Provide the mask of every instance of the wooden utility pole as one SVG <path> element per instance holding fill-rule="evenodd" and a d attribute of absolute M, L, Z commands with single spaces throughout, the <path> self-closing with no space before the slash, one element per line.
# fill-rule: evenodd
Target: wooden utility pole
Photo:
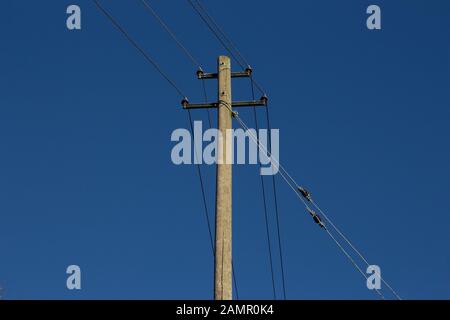
<path fill-rule="evenodd" d="M 232 152 L 231 147 L 231 142 L 232 136 L 228 136 L 228 132 L 232 130 L 232 113 L 231 108 L 232 104 L 231 93 L 231 67 L 230 58 L 225 56 L 218 57 L 218 125 L 219 133 L 217 154 L 218 158 L 216 181 L 216 217 L 215 240 L 215 288 L 214 295 L 216 300 L 232 300 L 232 191 L 232 166 L 230 161 Z"/>
<path fill-rule="evenodd" d="M 219 56 L 217 60 L 217 73 L 204 73 L 201 69 L 196 72 L 199 79 L 218 79 L 218 101 L 213 103 L 206 103 L 190 104 L 186 97 L 182 102 L 183 109 L 191 109 L 214 108 L 218 109 L 218 129 L 220 133 L 218 138 L 217 153 L 216 198 L 216 213 L 215 246 L 214 296 L 216 300 L 232 300 L 232 284 L 233 278 L 232 271 L 232 153 L 232 142 L 233 136 L 231 132 L 232 126 L 232 118 L 238 114 L 233 109 L 233 107 L 246 107 L 267 106 L 267 97 L 263 96 L 260 100 L 248 101 L 232 102 L 231 89 L 231 78 L 236 78 L 251 77 L 252 71 L 249 66 L 245 71 L 237 72 L 231 72 L 231 65 L 230 58 L 226 56 Z"/>

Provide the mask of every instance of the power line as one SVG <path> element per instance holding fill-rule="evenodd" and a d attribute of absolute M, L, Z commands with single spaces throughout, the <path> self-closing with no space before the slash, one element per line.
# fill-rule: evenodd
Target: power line
<path fill-rule="evenodd" d="M 367 266 L 371 266 L 370 265 L 367 260 L 345 235 L 340 231 L 329 217 L 325 213 L 314 201 L 313 199 L 308 199 L 312 204 L 324 217 L 327 221 L 344 240 L 366 264 Z M 299 186 L 295 180 L 279 162 L 275 159 L 278 164 L 280 168 L 287 176 L 295 186 L 294 191 L 301 201 L 303 202 L 307 209 L 309 209 L 309 207 L 304 200 L 299 194 L 296 188 Z M 383 283 L 387 286 L 397 299 L 401 300 L 401 298 L 396 292 L 381 275 L 376 272 L 376 273 L 380 278 Z"/>
<path fill-rule="evenodd" d="M 303 198 L 298 192 L 297 188 L 298 186 L 297 182 L 292 177 L 284 167 L 279 163 L 277 159 L 273 158 L 272 160 L 278 165 L 280 169 L 280 173 L 284 179 L 289 185 L 293 190 L 297 196 L 303 203 L 308 210 L 311 210 Z M 361 258 L 368 266 L 370 265 L 367 260 L 356 248 L 350 241 L 336 226 L 331 220 L 317 204 L 311 199 L 308 199 L 319 211 L 330 224 L 336 231 L 350 246 Z M 401 298 L 396 292 L 381 276 L 381 275 L 376 272 L 376 273 L 380 278 L 383 283 L 387 286 L 396 297 L 397 299 L 401 300 Z M 258 145 L 264 148 L 263 152 L 266 152 L 271 155 L 271 153 L 261 145 L 258 142 Z M 237 120 L 242 124 L 242 119 L 235 113 Z M 288 180 L 284 175 L 286 175 L 293 184 L 293 187 Z M 247 128 L 246 131 L 249 128 L 244 124 Z"/>
<path fill-rule="evenodd" d="M 262 175 L 260 175 L 261 184 L 263 199 L 263 204 L 265 221 L 267 241 L 269 257 L 271 275 L 274 301 L 276 298 L 276 291 L 275 286 L 274 271 L 272 257 L 271 243 L 270 238 L 268 218 L 266 199 L 266 194 L 265 189 L 264 180 Z M 257 133 L 257 138 L 258 136 L 259 128 L 256 107 L 253 107 L 253 111 L 255 124 L 255 128 Z M 253 83 L 251 83 L 252 97 L 255 101 L 255 97 Z M 262 165 L 259 160 L 259 167 L 261 171 Z"/>
<path fill-rule="evenodd" d="M 98 8 L 128 40 L 160 74 L 177 92 L 182 97 L 186 97 L 175 83 L 150 56 L 130 35 L 98 1 L 94 0 L 94 2 Z M 202 14 L 199 9 L 195 6 L 191 0 L 188 0 L 190 3 L 217 38 L 239 64 L 243 67 L 243 66 L 232 52 L 219 35 L 218 32 L 233 46 L 238 55 L 246 62 L 245 58 L 241 55 L 239 51 L 233 43 L 224 33 L 211 16 L 207 12 L 198 0 L 197 3 L 204 12 L 206 12 L 206 17 L 208 17 L 217 30 L 214 30 L 214 28 Z M 180 47 L 189 57 L 195 65 L 200 66 L 187 49 L 182 44 L 154 10 L 143 0 L 142 0 L 143 4 L 152 12 L 161 24 L 172 37 Z M 312 202 L 312 203 L 322 214 L 329 223 L 360 257 L 367 265 L 369 265 L 368 261 L 364 257 L 348 239 L 333 223 L 329 218 L 320 208 L 316 203 Z M 299 196 L 295 188 L 297 184 L 290 174 L 278 163 L 282 177 L 295 192 Z M 380 276 L 381 279 L 388 287 L 398 299 L 401 299 L 392 287 Z M 252 82 L 263 92 L 262 88 L 252 79 Z M 291 185 L 285 175 L 294 183 L 294 186 Z M 258 138 L 256 138 L 258 146 L 261 147 Z M 304 200 L 300 197 L 303 203 L 308 207 Z M 212 123 L 209 116 L 210 124 Z M 238 116 L 238 120 L 242 121 Z M 205 200 L 205 196 L 203 193 L 203 197 Z M 352 258 L 346 254 L 350 259 Z M 333 237 L 335 241 L 337 240 Z"/>
<path fill-rule="evenodd" d="M 175 83 L 161 68 L 156 61 L 152 58 L 150 56 L 130 35 L 117 21 L 97 0 L 93 0 L 98 8 L 113 24 L 126 38 L 144 57 L 147 61 L 153 65 L 154 67 L 160 74 L 177 92 L 182 98 L 187 97 L 183 93 Z"/>
<path fill-rule="evenodd" d="M 237 63 L 243 68 L 245 68 L 245 66 L 240 62 L 229 48 L 224 42 L 224 41 L 220 36 L 217 30 L 215 30 L 213 26 L 207 19 L 198 7 L 194 4 L 192 0 L 188 0 L 192 8 L 196 11 L 199 16 L 204 22 L 222 45 L 228 52 Z"/>
<path fill-rule="evenodd" d="M 162 27 L 170 36 L 172 39 L 189 59 L 193 64 L 195 66 L 200 70 L 202 70 L 202 66 L 198 61 L 182 42 L 181 42 L 173 31 L 150 4 L 147 0 L 141 0 L 141 2 L 144 6 L 148 12 L 152 14 Z M 203 92 L 206 103 L 207 101 L 207 97 L 205 84 L 203 78 L 202 80 Z M 210 127 L 212 127 L 212 123 L 211 118 L 210 111 L 208 108 L 208 119 Z"/>
<path fill-rule="evenodd" d="M 367 282 L 368 278 L 358 265 L 353 259 L 342 246 L 335 238 L 332 234 L 328 229 L 324 229 L 327 233 L 336 244 L 339 248 L 353 265 L 362 275 L 366 280 Z M 377 289 L 375 288 L 376 294 L 377 292 L 384 301 L 385 299 L 385 298 L 381 292 Z"/>
<path fill-rule="evenodd" d="M 327 229 L 326 229 L 329 236 L 331 237 L 341 250 L 352 263 L 355 268 L 361 273 L 362 272 L 358 265 L 357 265 L 351 257 L 340 244 L 332 235 Z M 260 142 L 256 139 L 250 131 L 248 131 L 248 127 L 246 125 L 235 112 L 235 117 L 238 121 L 242 128 L 247 131 L 257 145 L 261 148 L 262 146 Z M 282 177 L 296 194 L 299 196 L 294 186 L 292 186 L 282 171 L 278 171 Z M 307 209 L 309 207 L 308 206 L 304 200 L 300 198 L 303 202 L 305 205 Z M 271 156 L 267 150 L 263 150 L 263 152 L 267 152 L 269 156 Z M 367 276 L 363 273 L 362 273 L 365 278 Z M 378 294 L 380 294 L 379 291 Z"/>
<path fill-rule="evenodd" d="M 208 103 L 208 98 L 206 88 L 205 79 L 201 78 L 203 92 L 204 100 L 205 103 Z M 208 107 L 207 111 L 209 126 L 209 128 L 212 128 L 212 124 L 211 113 L 210 109 Z"/>
<path fill-rule="evenodd" d="M 203 203 L 206 221 L 207 223 L 208 230 L 213 256 L 214 254 L 214 245 L 212 231 L 209 215 L 204 186 L 203 179 L 200 166 L 199 164 L 196 164 L 197 172 L 199 178 L 201 189 Z M 192 116 L 190 110 L 188 110 L 188 116 L 191 132 L 192 137 L 194 132 L 193 125 Z M 195 139 L 193 139 L 194 141 L 194 155 L 195 159 L 193 160 L 198 160 L 197 148 L 195 144 Z M 193 161 L 197 163 L 199 161 Z"/>
<path fill-rule="evenodd" d="M 186 48 L 176 36 L 175 34 L 168 26 L 158 14 L 154 8 L 145 0 L 141 0 L 142 4 L 144 5 L 148 12 L 150 12 L 156 19 L 159 23 L 167 32 L 180 48 L 192 62 L 195 66 L 201 69 L 201 65 L 200 64 L 194 57 L 190 51 Z"/>
<path fill-rule="evenodd" d="M 231 111 L 231 106 L 226 106 L 233 114 L 233 115 L 243 129 L 247 131 L 252 139 L 258 146 L 261 149 L 268 154 L 275 163 L 281 169 L 282 167 L 278 160 L 272 157 L 272 155 L 267 150 L 253 134 L 248 127 L 239 116 L 236 112 Z M 296 189 L 297 184 L 292 185 L 292 181 L 288 181 L 293 178 L 287 174 L 290 178 L 288 179 L 286 176 L 287 171 L 284 168 L 278 172 L 295 193 L 303 203 L 307 209 L 311 210 L 310 209 L 306 202 L 299 194 Z M 350 261 L 357 270 L 359 272 L 363 274 L 367 281 L 366 275 L 362 271 L 360 268 L 352 258 L 342 246 L 330 232 L 326 229 L 325 229 L 332 240 L 337 244 L 339 248 L 345 255 Z M 377 290 L 376 290 L 378 294 L 384 298 L 382 294 Z"/>
<path fill-rule="evenodd" d="M 205 191 L 202 174 L 200 166 L 201 165 L 197 163 L 199 161 L 193 161 L 198 164 L 196 164 L 197 172 L 199 179 L 202 196 L 203 205 L 204 209 L 205 217 L 207 225 L 210 242 L 213 257 L 215 256 L 214 243 L 211 224 L 209 214 L 206 198 Z M 191 133 L 192 138 L 194 133 L 194 131 L 191 110 L 188 110 L 188 117 Z M 195 140 L 193 137 L 194 144 L 194 160 L 198 159 L 197 148 L 195 144 Z"/>
<path fill-rule="evenodd" d="M 196 6 L 192 0 L 188 0 L 189 3 L 203 21 L 214 35 L 235 61 L 239 64 L 241 68 L 245 69 L 246 67 L 236 56 L 233 52 L 233 47 L 239 57 L 243 58 L 244 62 L 247 66 L 247 68 L 251 68 L 249 63 L 245 59 L 242 55 L 239 50 L 234 44 L 229 37 L 225 34 L 223 30 L 214 19 L 211 14 L 209 14 L 205 7 L 201 4 L 199 0 L 195 0 L 197 4 Z M 266 92 L 262 86 L 252 77 L 251 80 L 261 93 L 265 94 Z M 229 45 L 226 44 L 227 41 Z"/>
<path fill-rule="evenodd" d="M 330 218 L 326 215 L 324 211 L 311 199 L 311 202 L 316 209 L 321 213 L 328 222 L 344 240 L 363 261 L 365 262 L 367 266 L 371 266 L 367 260 L 345 235 L 341 232 L 339 228 L 337 228 Z M 400 296 L 397 293 L 384 279 L 377 271 L 376 273 L 380 278 L 382 282 L 386 285 L 398 300 L 402 300 Z"/>
<path fill-rule="evenodd" d="M 200 1 L 201 0 L 194 0 L 197 4 L 200 9 L 204 12 L 206 16 L 212 23 L 216 28 L 218 31 L 222 36 L 224 40 L 228 42 L 230 46 L 234 49 L 238 56 L 241 58 L 245 65 L 250 66 L 250 65 L 243 55 L 241 53 L 238 48 L 234 45 L 233 41 L 229 38 L 223 30 L 215 20 L 208 12 L 205 7 Z M 239 65 L 244 68 L 242 64 Z"/>
<path fill-rule="evenodd" d="M 284 299 L 286 299 L 286 294 L 285 275 L 285 271 L 283 259 L 281 240 L 280 231 L 280 222 L 277 195 L 277 190 L 276 185 L 275 176 L 276 175 L 272 174 L 272 183 L 274 199 L 277 227 L 277 232 L 279 251 L 280 260 L 282 275 L 282 279 Z M 271 134 L 271 128 L 269 116 L 269 109 L 268 111 L 269 106 L 267 105 L 265 109 L 267 125 L 268 133 L 269 131 L 269 142 L 268 140 L 269 145 L 268 148 L 271 153 L 271 143 L 272 139 Z"/>

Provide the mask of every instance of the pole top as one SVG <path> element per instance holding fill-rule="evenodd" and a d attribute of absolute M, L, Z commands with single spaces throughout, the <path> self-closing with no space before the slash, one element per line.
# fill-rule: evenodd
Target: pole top
<path fill-rule="evenodd" d="M 231 61 L 230 57 L 224 55 L 220 55 L 218 58 L 218 61 L 219 65 L 223 65 L 228 64 L 229 66 Z"/>

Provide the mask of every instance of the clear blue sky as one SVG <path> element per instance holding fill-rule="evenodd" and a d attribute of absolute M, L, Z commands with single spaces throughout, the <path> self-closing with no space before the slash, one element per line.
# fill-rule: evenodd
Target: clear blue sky
<path fill-rule="evenodd" d="M 0 4 L 0 267 L 0 283 L 8 299 L 174 298 L 205 299 L 212 298 L 213 264 L 195 167 L 172 165 L 170 158 L 172 129 L 188 126 L 186 113 L 179 106 L 179 97 L 96 8 L 91 1 L 6 1 Z M 446 0 L 348 1 L 320 0 L 284 1 L 233 1 L 225 6 L 216 1 L 203 1 L 254 67 L 255 76 L 266 89 L 271 101 L 272 126 L 281 130 L 281 161 L 299 182 L 307 186 L 337 224 L 373 263 L 381 266 L 382 273 L 404 299 L 450 298 L 450 235 L 449 231 L 450 131 L 450 2 Z M 375 294 L 366 289 L 364 281 L 325 234 L 309 218 L 292 193 L 277 176 L 288 299 L 377 299 Z M 259 177 L 256 166 L 236 166 L 234 173 L 234 258 L 240 298 L 272 298 Z M 195 77 L 195 69 L 138 1 L 102 1 L 194 101 L 201 100 L 201 85 Z M 214 70 L 216 57 L 225 52 L 185 1 L 151 1 L 208 72 Z M 82 31 L 70 32 L 65 27 L 66 7 L 74 2 L 82 8 Z M 382 31 L 371 32 L 365 27 L 366 7 L 373 3 L 382 7 Z M 76 264 L 82 268 L 82 290 L 77 292 L 66 290 L 66 266 Z M 204 167 L 210 215 L 214 207 L 214 167 Z M 234 99 L 250 99 L 248 80 L 234 80 Z M 241 117 L 252 126 L 252 112 L 241 110 Z M 276 262 L 277 294 L 281 296 L 280 269 Z M 275 247 L 274 216 L 270 210 L 272 238 Z M 214 99 L 215 83 L 208 83 L 209 96 Z M 195 119 L 205 119 L 205 112 L 194 112 Z"/>

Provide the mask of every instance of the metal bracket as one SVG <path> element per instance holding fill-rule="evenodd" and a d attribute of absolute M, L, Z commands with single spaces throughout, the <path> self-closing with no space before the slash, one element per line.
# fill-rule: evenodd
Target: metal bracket
<path fill-rule="evenodd" d="M 237 101 L 232 103 L 232 107 L 238 108 L 241 107 L 254 107 L 267 106 L 268 98 L 264 96 L 259 100 L 245 101 Z M 183 109 L 194 109 L 213 108 L 217 108 L 220 104 L 216 102 L 210 103 L 203 103 L 191 104 L 187 99 L 183 99 L 182 104 Z"/>
<path fill-rule="evenodd" d="M 231 77 L 234 78 L 238 78 L 251 77 L 252 73 L 252 70 L 250 66 L 243 71 L 235 72 L 231 72 Z M 197 75 L 198 79 L 217 79 L 218 75 L 217 73 L 208 73 L 202 72 L 204 71 L 200 69 L 197 71 Z"/>

